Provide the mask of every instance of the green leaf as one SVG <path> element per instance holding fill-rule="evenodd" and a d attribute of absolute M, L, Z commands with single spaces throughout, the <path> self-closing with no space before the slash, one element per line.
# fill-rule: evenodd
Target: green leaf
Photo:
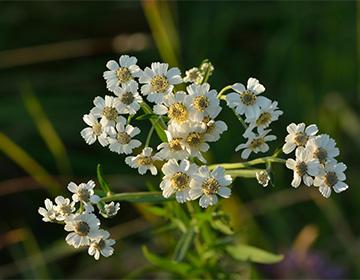
<path fill-rule="evenodd" d="M 158 136 L 162 142 L 167 142 L 167 137 L 165 133 L 165 124 L 162 119 L 159 115 L 157 119 L 150 119 L 151 124 L 153 125 Z M 145 114 L 153 114 L 153 112 L 149 105 L 142 101 L 141 106 Z"/>
<path fill-rule="evenodd" d="M 184 258 L 192 243 L 193 238 L 195 233 L 195 231 L 193 227 L 192 227 L 188 229 L 187 230 L 181 237 L 179 241 L 176 246 L 173 259 L 177 262 L 181 262 Z"/>
<path fill-rule="evenodd" d="M 170 201 L 174 199 L 174 197 L 166 198 L 164 198 L 161 192 L 135 192 L 133 193 L 123 193 L 115 194 L 105 197 L 101 199 L 102 202 L 115 201 L 124 201 L 136 203 L 157 203 L 166 201 Z"/>
<path fill-rule="evenodd" d="M 139 116 L 134 119 L 138 120 L 144 120 L 157 119 L 159 116 L 153 113 L 146 113 L 144 114 Z"/>
<path fill-rule="evenodd" d="M 222 212 L 220 212 L 215 215 L 214 214 L 212 218 L 210 221 L 211 226 L 215 229 L 223 233 L 228 235 L 232 235 L 234 232 L 230 224 L 230 217 L 224 213 Z"/>
<path fill-rule="evenodd" d="M 185 276 L 191 271 L 191 267 L 189 264 L 181 263 L 177 263 L 176 261 L 161 257 L 154 254 L 150 252 L 149 251 L 146 246 L 143 246 L 142 249 L 144 255 L 147 260 L 152 264 L 159 267 L 164 270 Z"/>
<path fill-rule="evenodd" d="M 279 262 L 283 259 L 283 255 L 274 254 L 258 248 L 244 244 L 240 244 L 236 245 L 232 245 L 226 246 L 225 250 L 235 259 L 241 261 L 249 261 L 257 263 L 266 264 L 270 264 Z"/>
<path fill-rule="evenodd" d="M 106 180 L 104 178 L 102 172 L 101 166 L 99 163 L 97 166 L 97 178 L 102 189 L 104 190 L 105 194 L 107 194 L 111 193 L 110 187 Z"/>

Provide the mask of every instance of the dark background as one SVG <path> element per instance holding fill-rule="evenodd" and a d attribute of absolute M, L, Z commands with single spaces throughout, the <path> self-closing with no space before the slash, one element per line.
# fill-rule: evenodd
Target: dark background
<path fill-rule="evenodd" d="M 257 77 L 266 87 L 266 96 L 277 101 L 284 114 L 272 127 L 279 139 L 272 144 L 272 150 L 282 145 L 289 122 L 316 123 L 322 133 L 328 133 L 336 140 L 341 152 L 338 159 L 348 165 L 347 179 L 350 189 L 342 194 L 333 194 L 329 200 L 322 199 L 316 189 L 302 186 L 295 191 L 290 185 L 292 173 L 281 165 L 274 168 L 275 187 L 262 188 L 252 179 L 237 179 L 233 186 L 235 195 L 230 211 L 236 228 L 245 232 L 253 244 L 286 254 L 285 262 L 273 267 L 251 266 L 262 277 L 360 278 L 360 253 L 359 242 L 360 222 L 358 217 L 360 136 L 359 101 L 360 19 L 358 15 L 360 8 L 355 2 L 340 1 L 324 2 L 189 2 L 106 2 L 97 2 L 0 2 L 0 198 L 0 278 L 56 278 L 125 277 L 131 272 L 149 265 L 140 252 L 141 243 L 153 243 L 160 248 L 164 242 L 152 232 L 153 218 L 140 206 L 134 206 L 124 203 L 118 217 L 106 223 L 118 241 L 114 257 L 96 262 L 84 252 L 75 251 L 64 244 L 65 232 L 57 225 L 43 223 L 36 211 L 46 197 L 51 197 L 49 185 L 38 183 L 24 165 L 31 166 L 18 151 L 5 140 L 4 134 L 58 181 L 64 191 L 68 181 L 81 182 L 95 177 L 97 164 L 101 163 L 105 174 L 116 191 L 134 191 L 145 190 L 147 177 L 139 175 L 124 164 L 124 158 L 97 145 L 87 146 L 79 134 L 84 125 L 82 115 L 88 112 L 95 96 L 107 94 L 102 74 L 109 59 L 117 59 L 123 52 L 137 56 L 140 67 L 144 68 L 154 61 L 170 60 L 164 42 L 156 36 L 152 40 L 152 30 L 156 35 L 159 30 L 154 23 L 154 8 L 170 13 L 167 17 L 155 18 L 169 34 L 182 73 L 208 57 L 216 68 L 210 80 L 212 87 L 218 89 L 235 82 L 245 83 L 249 76 Z M 235 146 L 241 142 L 241 127 L 229 109 L 224 109 L 220 116 L 230 127 L 218 143 L 212 144 L 208 156 L 212 163 L 240 161 L 240 155 L 233 152 Z M 149 128 L 148 123 L 139 123 L 145 133 Z M 43 137 L 39 130 L 48 137 L 54 134 L 56 139 Z M 156 185 L 160 178 L 150 178 Z M 139 277 L 150 276 L 139 271 Z"/>

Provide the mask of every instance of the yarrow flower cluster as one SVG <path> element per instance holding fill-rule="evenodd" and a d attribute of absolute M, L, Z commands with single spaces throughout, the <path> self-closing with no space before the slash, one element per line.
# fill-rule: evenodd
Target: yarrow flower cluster
<path fill-rule="evenodd" d="M 236 147 L 235 151 L 243 150 L 241 156 L 243 159 L 247 159 L 252 152 L 257 153 L 261 152 L 264 153 L 268 151 L 270 146 L 265 142 L 276 140 L 276 136 L 267 134 L 272 131 L 271 129 L 267 129 L 272 122 L 277 120 L 284 113 L 278 109 L 278 103 L 267 98 L 261 95 L 265 90 L 265 88 L 256 78 L 249 78 L 246 87 L 240 83 L 232 84 L 231 89 L 235 91 L 227 94 L 225 98 L 229 107 L 233 109 L 234 111 L 241 119 L 243 121 L 242 116 L 246 117 L 244 118 L 246 129 L 242 136 L 247 139 L 246 143 L 240 144 Z"/>
<path fill-rule="evenodd" d="M 346 177 L 344 173 L 347 167 L 344 163 L 338 162 L 335 158 L 340 154 L 339 150 L 336 146 L 336 141 L 326 134 L 317 135 L 318 129 L 315 124 L 307 126 L 303 123 L 298 124 L 292 123 L 287 128 L 288 134 L 285 139 L 285 143 L 283 147 L 283 152 L 288 155 L 295 150 L 295 159 L 287 159 L 286 166 L 294 171 L 294 176 L 291 185 L 296 188 L 303 182 L 307 186 L 313 186 L 318 187 L 321 194 L 327 198 L 331 195 L 332 189 L 337 193 L 344 191 L 349 187 L 344 181 Z"/>
<path fill-rule="evenodd" d="M 100 228 L 100 221 L 95 214 L 93 205 L 99 204 L 101 198 L 94 193 L 95 183 L 91 180 L 86 183 L 77 184 L 70 182 L 67 188 L 73 194 L 71 199 L 61 196 L 55 197 L 55 204 L 49 199 L 45 199 L 45 206 L 38 209 L 39 214 L 43 216 L 43 221 L 63 224 L 65 231 L 69 232 L 65 239 L 68 244 L 76 248 L 88 247 L 88 253 L 98 260 L 100 256 L 108 257 L 113 254 L 115 241 L 111 239 L 109 232 Z M 108 204 L 101 204 L 102 214 L 106 217 L 112 217 L 116 215 L 120 207 L 119 203 L 112 202 Z"/>
<path fill-rule="evenodd" d="M 126 155 L 124 161 L 142 175 L 149 173 L 154 176 L 161 172 L 162 179 L 159 186 L 161 200 L 173 197 L 180 203 L 198 200 L 199 205 L 204 208 L 217 204 L 220 198 L 229 198 L 232 192 L 230 186 L 234 178 L 241 176 L 243 169 L 249 167 L 246 177 L 253 177 L 265 188 L 270 183 L 271 162 L 285 163 L 285 159 L 277 158 L 277 154 L 244 163 L 231 163 L 207 166 L 206 153 L 210 148 L 210 144 L 219 140 L 221 136 L 228 128 L 224 121 L 217 119 L 222 110 L 220 103 L 224 99 L 228 107 L 232 109 L 244 127 L 243 137 L 247 140 L 235 148 L 236 152 L 241 150 L 241 159 L 248 159 L 251 153 L 265 153 L 269 151 L 268 142 L 276 140 L 276 136 L 271 134 L 270 124 L 278 119 L 283 113 L 278 107 L 278 103 L 262 95 L 266 88 L 255 78 L 249 78 L 246 87 L 240 83 L 224 87 L 219 93 L 207 83 L 215 67 L 206 59 L 199 67 L 192 67 L 182 78 L 180 70 L 165 63 L 155 62 L 142 70 L 137 64 L 137 58 L 122 54 L 118 62 L 111 59 L 106 65 L 107 69 L 103 75 L 109 95 L 95 97 L 93 101 L 94 107 L 82 117 L 87 126 L 80 133 L 87 144 L 91 145 L 98 141 L 100 145 L 120 155 Z M 108 258 L 113 252 L 114 239 L 110 239 L 109 232 L 100 228 L 100 221 L 94 212 L 96 205 L 101 215 L 106 218 L 115 216 L 121 206 L 113 201 L 107 204 L 94 192 L 95 182 L 77 185 L 71 182 L 68 186 L 68 190 L 73 193 L 72 198 L 56 197 L 54 203 L 49 199 L 45 199 L 45 208 L 39 208 L 39 212 L 43 217 L 43 221 L 64 224 L 65 231 L 69 232 L 65 240 L 68 244 L 77 248 L 86 246 L 90 255 L 97 259 L 102 255 Z M 296 124 L 292 123 L 287 128 L 289 135 L 285 137 L 284 153 L 289 154 L 295 150 L 295 159 L 286 159 L 286 166 L 294 171 L 294 176 L 291 186 L 298 187 L 302 182 L 308 186 L 316 185 L 323 196 L 329 197 L 333 188 L 335 192 L 342 192 L 349 187 L 344 183 L 346 166 L 334 159 L 340 154 L 335 141 L 325 134 L 316 136 L 318 129 L 315 125 Z M 148 133 L 144 144 L 140 141 L 141 131 L 135 123 L 143 120 L 150 120 L 152 126 Z M 154 130 L 162 142 L 155 147 L 151 147 L 151 138 Z M 108 186 L 104 186 L 102 180 L 98 178 L 99 182 L 106 194 L 112 196 Z M 266 164 L 266 169 L 255 169 L 250 166 L 258 164 Z M 229 94 L 223 94 L 228 90 L 232 90 Z M 114 200 L 110 196 L 105 201 Z M 142 115 L 136 116 L 142 111 Z"/>

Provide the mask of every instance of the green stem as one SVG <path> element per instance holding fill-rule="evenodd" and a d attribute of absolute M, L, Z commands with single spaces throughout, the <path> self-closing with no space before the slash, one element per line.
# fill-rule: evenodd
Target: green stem
<path fill-rule="evenodd" d="M 151 137 L 154 131 L 155 127 L 153 126 L 152 125 L 147 136 L 145 144 L 145 147 L 148 147 L 151 139 Z"/>
<path fill-rule="evenodd" d="M 286 161 L 285 159 L 273 157 L 274 156 L 267 156 L 269 157 L 265 157 L 252 160 L 246 162 L 234 163 L 223 163 L 210 165 L 207 167 L 211 170 L 215 169 L 217 166 L 221 166 L 226 169 L 228 170 L 231 169 L 239 169 L 254 166 L 252 165 L 262 164 L 270 162 L 279 163 L 283 163 L 283 165 Z"/>
<path fill-rule="evenodd" d="M 241 116 L 236 113 L 235 109 L 232 109 L 232 110 L 234 113 L 236 117 L 237 117 L 241 124 L 244 128 L 245 130 L 249 127 L 247 125 Z"/>
<path fill-rule="evenodd" d="M 164 121 L 160 115 L 158 119 L 150 119 L 150 121 L 156 132 L 162 142 L 167 142 L 167 137 L 165 133 L 166 125 Z M 153 114 L 153 112 L 149 105 L 144 101 L 141 103 L 141 107 L 145 114 Z"/>
<path fill-rule="evenodd" d="M 226 174 L 230 175 L 233 178 L 239 177 L 246 178 L 255 178 L 257 172 L 263 171 L 266 169 L 229 169 L 231 170 L 226 170 Z"/>
<path fill-rule="evenodd" d="M 174 197 L 167 198 L 163 197 L 161 192 L 135 192 L 133 193 L 124 193 L 114 194 L 104 197 L 100 200 L 100 202 L 119 201 L 124 201 L 136 203 L 157 203 L 166 201 L 170 201 L 174 199 Z"/>
<path fill-rule="evenodd" d="M 217 96 L 218 99 L 223 99 L 222 96 L 227 90 L 231 90 L 232 89 L 231 85 L 229 85 L 225 87 L 221 90 Z"/>

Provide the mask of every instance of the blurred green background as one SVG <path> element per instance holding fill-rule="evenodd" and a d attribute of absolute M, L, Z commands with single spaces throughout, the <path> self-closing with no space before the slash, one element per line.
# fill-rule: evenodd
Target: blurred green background
<path fill-rule="evenodd" d="M 235 82 L 244 82 L 251 76 L 258 78 L 266 87 L 266 96 L 277 101 L 285 114 L 271 126 L 278 139 L 271 149 L 281 146 L 286 133 L 286 125 L 292 122 L 316 123 L 322 133 L 328 133 L 336 140 L 341 151 L 339 159 L 348 165 L 347 179 L 350 189 L 342 194 L 333 194 L 330 200 L 324 200 L 315 189 L 303 187 L 296 190 L 290 186 L 292 173 L 281 165 L 274 168 L 276 187 L 261 188 L 253 179 L 237 179 L 234 185 L 234 198 L 222 206 L 231 214 L 234 227 L 243 232 L 244 238 L 253 244 L 285 255 L 285 261 L 275 266 L 249 266 L 250 272 L 261 278 L 360 278 L 360 225 L 359 212 L 360 150 L 360 6 L 355 2 L 289 2 L 285 1 L 265 2 L 158 2 L 152 1 L 110 2 L 0 2 L 0 220 L 0 278 L 94 278 L 125 277 L 143 277 L 162 278 L 161 274 L 154 274 L 141 253 L 141 243 L 153 244 L 155 249 L 166 247 L 166 240 L 152 231 L 158 221 L 146 212 L 146 206 L 138 206 L 122 203 L 120 212 L 116 218 L 105 222 L 118 242 L 114 257 L 96 262 L 84 252 L 74 251 L 64 243 L 65 233 L 59 225 L 43 223 L 37 211 L 44 199 L 59 191 L 65 193 L 66 184 L 71 180 L 78 182 L 95 179 L 96 165 L 101 162 L 105 174 L 116 191 L 144 191 L 148 180 L 157 184 L 160 178 L 141 176 L 124 164 L 124 157 L 113 153 L 99 145 L 87 146 L 79 134 L 83 126 L 82 115 L 90 111 L 94 96 L 107 94 L 102 74 L 109 59 L 116 59 L 123 53 L 136 55 L 142 69 L 154 61 L 166 61 L 173 65 L 178 64 L 182 71 L 197 65 L 206 57 L 216 66 L 209 83 L 218 90 Z M 239 136 L 242 129 L 229 109 L 224 109 L 220 116 L 230 128 L 217 143 L 212 144 L 208 156 L 212 163 L 240 161 L 240 155 L 233 152 L 235 146 L 244 140 Z M 148 123 L 139 123 L 145 133 L 149 128 Z"/>

